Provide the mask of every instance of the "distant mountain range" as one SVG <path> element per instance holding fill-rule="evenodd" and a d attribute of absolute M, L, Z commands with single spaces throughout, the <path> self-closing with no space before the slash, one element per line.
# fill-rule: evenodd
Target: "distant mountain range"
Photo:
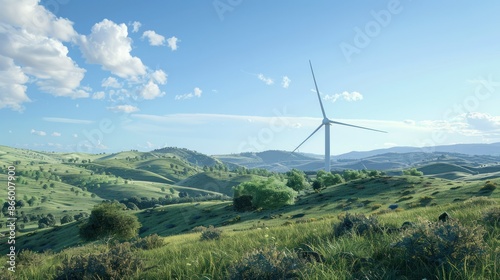
<path fill-rule="evenodd" d="M 414 147 L 394 147 L 360 152 L 356 151 L 334 156 L 332 158 L 332 170 L 355 169 L 399 170 L 441 160 L 454 158 L 463 165 L 471 166 L 485 164 L 492 164 L 500 161 L 500 143 L 495 143 L 491 144 L 466 144 L 446 145 L 422 148 Z M 212 156 L 228 165 L 235 165 L 244 166 L 248 168 L 261 168 L 277 172 L 285 172 L 293 168 L 308 171 L 318 170 L 322 168 L 324 164 L 323 156 L 314 154 L 292 153 L 288 151 L 282 151 L 273 150 L 253 153 L 246 153 L 227 155 L 218 155 Z"/>

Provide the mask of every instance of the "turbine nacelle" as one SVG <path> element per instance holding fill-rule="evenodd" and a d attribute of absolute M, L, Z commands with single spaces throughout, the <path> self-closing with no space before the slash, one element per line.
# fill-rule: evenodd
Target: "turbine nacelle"
<path fill-rule="evenodd" d="M 322 122 L 323 125 L 330 125 L 332 121 L 327 118 L 324 118 Z"/>

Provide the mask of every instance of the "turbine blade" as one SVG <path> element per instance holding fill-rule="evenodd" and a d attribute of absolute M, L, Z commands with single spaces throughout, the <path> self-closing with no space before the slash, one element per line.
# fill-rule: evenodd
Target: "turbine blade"
<path fill-rule="evenodd" d="M 320 97 L 320 93 L 317 85 L 314 73 L 311 61 L 309 59 L 309 62 L 313 78 L 317 94 L 319 102 L 321 107 L 322 113 L 324 118 L 327 118 L 326 115 L 322 102 Z"/>
<path fill-rule="evenodd" d="M 330 123 L 335 124 L 343 125 L 357 128 L 368 130 L 384 133 L 388 133 L 386 131 L 378 130 L 365 127 L 353 125 L 345 123 L 335 121 L 331 121 L 330 119 Z"/>
<path fill-rule="evenodd" d="M 324 124 L 321 124 L 318 128 L 313 131 L 308 137 L 293 150 L 292 153 L 294 152 L 303 144 L 318 131 Z"/>

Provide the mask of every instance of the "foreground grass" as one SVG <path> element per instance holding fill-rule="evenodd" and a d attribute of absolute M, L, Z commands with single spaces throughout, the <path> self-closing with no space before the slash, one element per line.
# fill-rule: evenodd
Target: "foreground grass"
<path fill-rule="evenodd" d="M 500 279 L 500 230 L 498 226 L 484 225 L 486 232 L 484 238 L 486 245 L 484 254 L 475 265 L 454 266 L 447 268 L 425 264 L 407 262 L 393 245 L 401 239 L 401 232 L 391 233 L 387 232 L 362 236 L 350 234 L 338 237 L 333 236 L 332 224 L 338 223 L 338 218 L 321 218 L 315 221 L 241 231 L 224 230 L 220 240 L 200 241 L 200 233 L 191 233 L 164 238 L 164 246 L 155 249 L 134 251 L 136 256 L 144 262 L 144 268 L 123 277 L 126 279 L 231 279 L 231 270 L 248 252 L 265 247 L 275 247 L 292 251 L 300 248 L 317 252 L 324 257 L 323 262 L 309 262 L 300 272 L 299 279 L 475 279 Z M 439 206 L 411 209 L 399 212 L 394 211 L 378 215 L 378 220 L 385 227 L 398 227 L 405 221 L 417 222 L 421 220 L 436 221 L 438 216 L 445 211 L 465 225 L 472 227 L 482 223 L 483 214 L 494 207 L 498 207 L 498 199 L 475 198 L 462 202 Z M 108 246 L 101 242 L 64 250 L 56 254 L 47 253 L 33 258 L 20 258 L 15 279 L 54 279 L 58 268 L 66 256 L 79 256 L 98 251 L 108 250 Z"/>

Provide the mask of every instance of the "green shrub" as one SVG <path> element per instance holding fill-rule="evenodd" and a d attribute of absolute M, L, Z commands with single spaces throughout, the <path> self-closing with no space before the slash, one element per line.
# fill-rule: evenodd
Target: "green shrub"
<path fill-rule="evenodd" d="M 491 209 L 483 215 L 483 221 L 488 225 L 495 227 L 500 226 L 500 207 L 495 207 Z"/>
<path fill-rule="evenodd" d="M 133 243 L 134 247 L 145 250 L 148 250 L 158 248 L 164 246 L 164 240 L 156 234 L 152 234 L 143 238 L 140 238 Z"/>
<path fill-rule="evenodd" d="M 221 230 L 210 225 L 209 227 L 202 231 L 200 239 L 203 240 L 216 240 L 220 239 L 222 232 Z"/>
<path fill-rule="evenodd" d="M 338 237 L 348 233 L 362 235 L 377 233 L 382 232 L 382 228 L 379 226 L 377 218 L 373 216 L 367 217 L 362 214 L 354 214 L 346 213 L 343 217 L 339 217 L 341 221 L 337 224 L 333 226 L 335 236 Z"/>
<path fill-rule="evenodd" d="M 105 202 L 94 206 L 94 207 L 87 222 L 80 227 L 80 234 L 84 239 L 91 240 L 113 236 L 122 239 L 129 239 L 137 236 L 141 224 L 139 222 L 137 217 L 130 213 L 123 210 L 122 205 L 116 202 L 111 203 Z"/>
<path fill-rule="evenodd" d="M 232 266 L 229 271 L 230 275 L 229 279 L 233 280 L 237 280 L 284 279 L 299 279 L 301 269 L 306 268 L 305 260 L 300 258 L 297 253 L 286 249 L 280 250 L 273 246 L 256 249 L 247 254 L 237 263 Z"/>
<path fill-rule="evenodd" d="M 50 253 L 46 252 L 47 253 L 38 253 L 27 249 L 21 251 L 16 261 L 18 262 L 20 266 L 28 266 L 32 265 L 36 266 L 43 263 Z"/>
<path fill-rule="evenodd" d="M 406 262 L 409 264 L 422 263 L 433 266 L 442 266 L 440 265 L 462 267 L 466 262 L 468 266 L 474 265 L 480 258 L 484 252 L 486 246 L 483 237 L 485 231 L 481 226 L 470 227 L 463 225 L 458 220 L 450 220 L 446 222 L 423 222 L 408 229 L 404 234 L 401 240 L 394 246 L 397 248 L 402 248 L 404 252 Z"/>
<path fill-rule="evenodd" d="M 480 188 L 481 193 L 482 192 L 491 192 L 495 190 L 496 188 L 497 187 L 495 183 L 488 181 Z"/>
<path fill-rule="evenodd" d="M 66 256 L 62 262 L 62 266 L 57 268 L 57 273 L 56 280 L 75 279 L 81 279 L 85 280 L 96 279 L 123 279 L 134 274 L 143 268 L 144 264 L 136 255 L 132 250 L 129 243 L 123 243 L 115 245 L 105 252 L 94 253 L 86 255 L 82 255 Z"/>

